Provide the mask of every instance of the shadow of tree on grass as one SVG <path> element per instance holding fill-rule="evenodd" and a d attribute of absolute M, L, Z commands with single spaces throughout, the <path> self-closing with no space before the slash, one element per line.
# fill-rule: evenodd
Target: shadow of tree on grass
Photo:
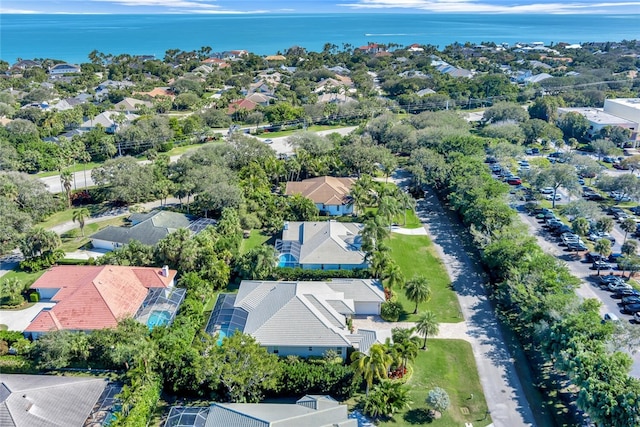
<path fill-rule="evenodd" d="M 403 419 L 410 424 L 429 424 L 433 422 L 433 418 L 430 413 L 428 409 L 421 408 L 417 408 L 408 411 L 404 414 Z"/>

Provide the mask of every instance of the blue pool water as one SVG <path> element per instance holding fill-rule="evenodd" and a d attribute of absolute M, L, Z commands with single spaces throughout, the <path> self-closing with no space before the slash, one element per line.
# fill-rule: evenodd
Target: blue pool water
<path fill-rule="evenodd" d="M 278 266 L 281 267 L 294 267 L 297 265 L 297 261 L 294 256 L 288 253 L 284 253 L 279 256 L 279 262 Z"/>
<path fill-rule="evenodd" d="M 150 330 L 157 326 L 164 326 L 168 324 L 171 318 L 171 313 L 167 311 L 162 311 L 158 310 L 156 311 L 152 311 L 148 319 L 147 324 Z"/>
<path fill-rule="evenodd" d="M 218 333 L 218 337 L 217 344 L 219 346 L 221 345 L 223 340 L 227 335 L 224 330 L 220 330 Z"/>

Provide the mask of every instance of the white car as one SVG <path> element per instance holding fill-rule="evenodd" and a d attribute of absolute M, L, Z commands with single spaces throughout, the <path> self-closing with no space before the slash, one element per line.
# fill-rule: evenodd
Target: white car
<path fill-rule="evenodd" d="M 608 289 L 611 291 L 615 291 L 623 289 L 633 289 L 632 286 L 626 283 L 622 282 L 613 282 L 608 284 Z"/>
<path fill-rule="evenodd" d="M 551 201 L 555 200 L 556 201 L 562 200 L 562 198 L 561 196 L 556 194 L 555 196 L 552 194 L 548 194 L 543 197 L 547 200 Z"/>
<path fill-rule="evenodd" d="M 540 191 L 541 194 L 545 194 L 549 195 L 554 193 L 554 189 L 551 187 L 544 187 L 546 188 L 542 188 Z"/>

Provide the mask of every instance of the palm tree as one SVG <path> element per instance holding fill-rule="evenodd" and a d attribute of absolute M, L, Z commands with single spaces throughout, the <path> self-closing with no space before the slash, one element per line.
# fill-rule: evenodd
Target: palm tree
<path fill-rule="evenodd" d="M 599 254 L 600 254 L 601 258 L 607 258 L 611 253 L 611 241 L 607 239 L 601 239 L 596 242 L 594 246 L 594 250 Z M 597 274 L 600 275 L 600 263 L 597 263 Z"/>
<path fill-rule="evenodd" d="M 383 222 L 380 217 L 374 217 L 364 222 L 364 227 L 361 233 L 362 245 L 362 250 L 370 257 L 389 235 L 389 231 Z"/>
<path fill-rule="evenodd" d="M 375 278 L 380 278 L 385 272 L 392 261 L 391 258 L 388 247 L 386 246 L 379 246 L 378 250 L 374 252 L 371 258 L 371 272 Z"/>
<path fill-rule="evenodd" d="M 80 229 L 83 237 L 85 236 L 84 233 L 85 220 L 90 216 L 90 212 L 87 208 L 83 207 L 75 210 L 73 212 L 72 220 L 74 223 L 78 221 Z"/>
<path fill-rule="evenodd" d="M 398 202 L 394 197 L 390 196 L 383 196 L 380 200 L 378 207 L 378 214 L 386 219 L 389 226 L 391 226 L 393 217 L 401 212 L 400 206 Z"/>
<path fill-rule="evenodd" d="M 423 276 L 417 276 L 412 279 L 406 282 L 405 287 L 405 293 L 408 299 L 416 304 L 413 314 L 417 313 L 419 304 L 430 300 L 432 293 L 430 288 L 429 283 L 427 278 Z"/>
<path fill-rule="evenodd" d="M 389 368 L 393 360 L 392 356 L 387 351 L 384 345 L 379 343 L 371 345 L 368 355 L 358 351 L 353 353 L 351 357 L 351 365 L 355 370 L 358 373 L 362 375 L 366 383 L 366 394 L 368 395 L 371 386 L 374 380 L 387 379 Z"/>
<path fill-rule="evenodd" d="M 68 207 L 72 206 L 71 205 L 71 192 L 72 184 L 74 180 L 74 176 L 73 175 L 70 171 L 66 170 L 61 172 L 60 176 L 61 182 L 66 194 Z"/>
<path fill-rule="evenodd" d="M 375 418 L 384 417 L 388 417 L 408 407 L 411 403 L 409 396 L 407 387 L 400 382 L 388 380 L 384 380 L 379 384 L 375 386 L 371 393 L 363 399 L 363 410 L 365 414 Z"/>
<path fill-rule="evenodd" d="M 396 287 L 401 288 L 403 287 L 405 282 L 405 278 L 400 267 L 392 260 L 390 260 L 382 274 L 383 279 L 386 280 L 386 288 L 390 290 Z"/>
<path fill-rule="evenodd" d="M 409 361 L 413 361 L 417 357 L 420 346 L 419 347 L 418 337 L 412 337 L 414 338 L 404 341 L 398 342 L 393 344 L 393 349 L 399 359 L 400 359 L 402 368 L 407 368 Z"/>
<path fill-rule="evenodd" d="M 439 330 L 439 323 L 437 322 L 435 314 L 431 311 L 427 310 L 420 315 L 415 328 L 418 333 L 424 337 L 424 341 L 422 349 L 426 351 L 427 345 L 427 340 L 428 336 L 432 336 L 438 334 Z"/>
<path fill-rule="evenodd" d="M 398 197 L 399 202 L 402 208 L 404 215 L 404 219 L 403 226 L 406 226 L 407 222 L 407 210 L 409 209 L 414 210 L 416 206 L 416 202 L 414 198 L 410 194 L 406 192 L 401 192 Z"/>
<path fill-rule="evenodd" d="M 623 231 L 625 232 L 623 244 L 626 242 L 627 237 L 628 233 L 636 231 L 637 226 L 636 221 L 632 218 L 627 218 L 622 222 L 620 226 Z"/>

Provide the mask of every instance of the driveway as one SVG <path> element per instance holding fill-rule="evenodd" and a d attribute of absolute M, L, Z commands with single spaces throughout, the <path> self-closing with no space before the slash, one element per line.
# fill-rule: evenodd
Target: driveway
<path fill-rule="evenodd" d="M 0 324 L 7 325 L 9 331 L 24 331 L 36 316 L 44 309 L 53 307 L 56 303 L 46 302 L 39 302 L 30 307 L 23 310 L 0 310 Z"/>

